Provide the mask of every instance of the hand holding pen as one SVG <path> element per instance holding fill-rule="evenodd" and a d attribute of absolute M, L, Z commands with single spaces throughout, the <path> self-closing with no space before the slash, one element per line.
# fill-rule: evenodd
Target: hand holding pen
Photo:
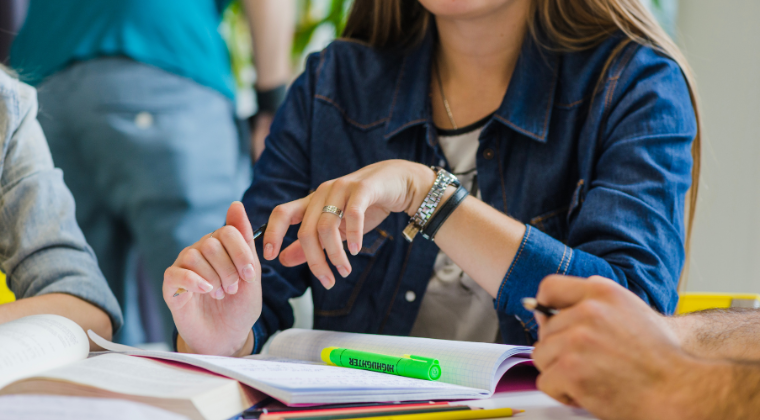
<path fill-rule="evenodd" d="M 536 319 L 539 325 L 538 338 L 532 356 L 535 365 L 541 373 L 537 380 L 537 388 L 565 404 L 584 407 L 601 418 L 612 418 L 621 413 L 642 412 L 641 401 L 657 400 L 644 418 L 662 416 L 661 408 L 672 403 L 672 396 L 685 386 L 679 379 L 690 377 L 683 373 L 689 371 L 678 364 L 681 357 L 671 357 L 683 353 L 677 337 L 665 322 L 666 318 L 652 310 L 641 298 L 614 281 L 595 276 L 585 279 L 565 276 L 553 275 L 544 279 L 539 286 L 536 300 L 545 306 L 558 310 L 548 317 L 536 310 Z M 611 399 L 617 403 L 610 406 Z"/>
<path fill-rule="evenodd" d="M 262 307 L 261 280 L 261 268 L 254 245 L 254 233 L 242 203 L 236 202 L 229 207 L 225 226 L 207 235 L 181 252 L 173 265 L 166 270 L 164 277 L 163 292 L 164 298 L 172 314 L 179 333 L 177 348 L 181 351 L 228 356 L 250 354 L 253 344 L 251 328 L 260 315 Z"/>

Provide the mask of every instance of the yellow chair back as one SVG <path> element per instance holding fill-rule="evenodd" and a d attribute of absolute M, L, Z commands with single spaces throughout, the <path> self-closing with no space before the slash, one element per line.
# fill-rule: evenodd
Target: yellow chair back
<path fill-rule="evenodd" d="M 707 309 L 739 307 L 746 308 L 760 308 L 760 294 L 713 293 L 707 292 L 687 292 L 681 293 L 676 312 L 678 314 L 682 314 L 699 311 Z"/>
<path fill-rule="evenodd" d="M 9 289 L 6 283 L 6 278 L 4 274 L 0 271 L 0 304 L 11 302 L 15 301 L 15 295 Z"/>

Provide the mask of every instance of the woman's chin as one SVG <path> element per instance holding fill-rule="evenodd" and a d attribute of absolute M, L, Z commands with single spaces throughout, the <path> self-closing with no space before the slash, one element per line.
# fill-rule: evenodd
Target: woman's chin
<path fill-rule="evenodd" d="M 496 12 L 501 9 L 509 7 L 513 3 L 528 0 L 419 0 L 423 7 L 437 17 L 469 19 L 488 16 Z"/>

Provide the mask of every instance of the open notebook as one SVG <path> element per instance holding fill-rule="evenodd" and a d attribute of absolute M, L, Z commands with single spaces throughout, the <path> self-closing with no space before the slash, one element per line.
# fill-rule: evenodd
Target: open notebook
<path fill-rule="evenodd" d="M 499 381 L 507 370 L 519 364 L 529 364 L 532 348 L 494 344 L 438 340 L 422 338 L 357 334 L 313 330 L 291 329 L 277 335 L 272 341 L 268 355 L 256 355 L 243 358 L 235 358 L 140 350 L 108 342 L 90 331 L 90 338 L 103 348 L 130 355 L 175 361 L 198 367 L 234 379 L 290 405 L 383 401 L 402 401 L 444 399 L 469 399 L 486 398 L 493 394 Z M 439 359 L 443 374 L 438 381 L 427 381 L 368 371 L 330 366 L 321 363 L 320 350 L 329 346 L 342 347 L 391 355 L 412 354 Z"/>

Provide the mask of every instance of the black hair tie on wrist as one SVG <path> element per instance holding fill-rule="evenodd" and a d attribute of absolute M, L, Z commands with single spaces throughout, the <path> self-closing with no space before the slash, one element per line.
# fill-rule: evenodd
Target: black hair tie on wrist
<path fill-rule="evenodd" d="M 468 190 L 463 186 L 459 186 L 455 192 L 439 209 L 426 224 L 421 233 L 426 239 L 433 240 L 437 232 L 443 224 L 453 212 L 469 194 Z"/>
<path fill-rule="evenodd" d="M 282 103 L 284 102 L 287 92 L 287 85 L 283 84 L 272 89 L 264 90 L 256 90 L 256 97 L 258 109 L 257 113 L 266 112 L 274 114 Z"/>

